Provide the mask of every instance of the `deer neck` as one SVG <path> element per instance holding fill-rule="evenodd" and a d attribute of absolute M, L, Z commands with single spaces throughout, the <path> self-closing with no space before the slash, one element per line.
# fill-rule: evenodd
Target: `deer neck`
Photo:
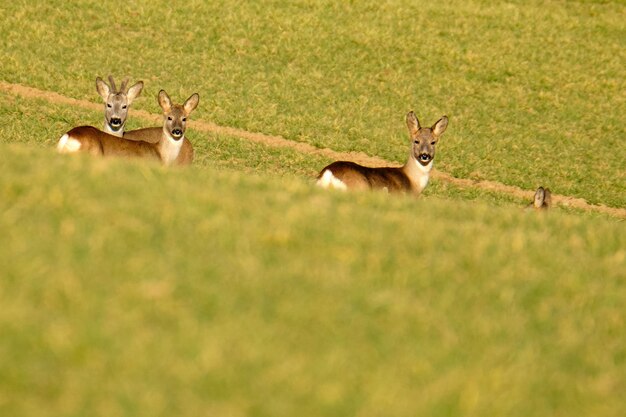
<path fill-rule="evenodd" d="M 184 135 L 178 140 L 174 139 L 168 131 L 164 127 L 161 140 L 157 143 L 157 148 L 163 164 L 166 165 L 170 165 L 178 158 L 183 142 L 185 138 Z"/>
<path fill-rule="evenodd" d="M 414 191 L 420 193 L 424 190 L 428 183 L 429 179 L 430 172 L 433 166 L 433 159 L 425 166 L 419 163 L 416 158 L 415 159 L 411 153 L 405 165 L 401 168 L 408 178 Z"/>

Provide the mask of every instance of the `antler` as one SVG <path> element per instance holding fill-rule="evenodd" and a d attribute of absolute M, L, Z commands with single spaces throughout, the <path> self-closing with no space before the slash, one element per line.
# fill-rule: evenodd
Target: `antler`
<path fill-rule="evenodd" d="M 127 93 L 126 88 L 127 84 L 129 80 L 129 77 L 126 77 L 123 81 L 121 85 L 120 90 L 119 92 L 123 93 Z"/>
<path fill-rule="evenodd" d="M 111 89 L 113 93 L 117 93 L 117 91 L 114 80 L 113 79 L 112 75 L 109 75 L 108 78 L 110 82 Z"/>

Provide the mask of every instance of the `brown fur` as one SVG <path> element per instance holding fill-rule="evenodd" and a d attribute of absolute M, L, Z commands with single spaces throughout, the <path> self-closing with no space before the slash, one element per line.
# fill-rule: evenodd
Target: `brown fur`
<path fill-rule="evenodd" d="M 163 127 L 156 127 L 140 129 L 124 132 L 124 138 L 133 141 L 141 141 L 149 143 L 158 143 L 161 139 L 164 133 L 164 129 L 171 131 L 174 129 L 186 130 L 186 120 L 189 115 L 196 107 L 200 98 L 195 94 L 185 101 L 183 105 L 172 104 L 172 103 L 165 91 L 161 91 L 158 96 L 158 101 L 164 112 L 164 123 Z M 191 142 L 184 136 L 183 141 L 178 157 L 174 160 L 173 165 L 191 165 L 194 157 L 194 152 Z"/>
<path fill-rule="evenodd" d="M 348 161 L 338 161 L 329 165 L 322 170 L 318 176 L 318 180 L 326 170 L 330 170 L 335 177 L 339 179 L 350 189 L 381 189 L 385 188 L 390 192 L 402 192 L 412 190 L 411 182 L 402 167 L 389 167 L 375 168 L 367 167 Z"/>
<path fill-rule="evenodd" d="M 162 127 L 149 127 L 151 128 L 146 128 L 129 131 L 124 132 L 123 138 L 133 141 L 141 141 L 149 143 L 157 143 L 162 133 Z M 177 165 L 181 166 L 186 165 L 191 165 L 194 157 L 194 150 L 190 141 L 185 136 L 179 155 L 173 165 Z"/>
<path fill-rule="evenodd" d="M 134 156 L 159 159 L 163 164 L 188 165 L 193 162 L 193 149 L 190 142 L 184 136 L 188 116 L 197 106 L 199 102 L 199 94 L 193 94 L 181 105 L 173 104 L 165 91 L 161 90 L 158 96 L 158 101 L 163 111 L 163 126 L 159 127 L 143 129 L 134 132 L 129 132 L 120 138 L 101 131 L 91 126 L 83 126 L 73 129 L 66 135 L 70 138 L 65 142 L 60 140 L 57 148 L 61 152 L 85 152 L 96 155 L 103 155 Z M 79 142 L 80 146 L 74 148 L 72 140 Z M 128 140 L 131 136 L 135 140 Z"/>
<path fill-rule="evenodd" d="M 67 134 L 73 139 L 78 140 L 81 144 L 80 151 L 99 156 L 132 156 L 160 160 L 160 155 L 157 147 L 153 144 L 145 142 L 133 142 L 104 132 L 92 126 L 82 126 L 71 129 Z"/>
<path fill-rule="evenodd" d="M 445 115 L 429 128 L 422 128 L 415 114 L 411 110 L 406 117 L 406 121 L 412 143 L 406 165 L 399 167 L 383 167 L 377 168 L 367 167 L 348 161 L 337 161 L 323 168 L 318 175 L 318 185 L 328 186 L 322 179 L 326 171 L 330 171 L 333 177 L 343 183 L 347 189 L 357 190 L 374 189 L 383 189 L 389 192 L 409 192 L 415 194 L 421 193 L 427 184 L 435 153 L 435 146 L 447 126 L 448 120 Z"/>

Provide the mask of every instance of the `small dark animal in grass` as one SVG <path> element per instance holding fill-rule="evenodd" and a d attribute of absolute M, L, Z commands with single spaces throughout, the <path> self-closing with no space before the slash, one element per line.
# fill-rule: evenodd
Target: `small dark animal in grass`
<path fill-rule="evenodd" d="M 550 208 L 552 204 L 551 197 L 551 191 L 547 188 L 539 187 L 535 193 L 533 202 L 528 205 L 526 209 L 545 210 Z"/>
<path fill-rule="evenodd" d="M 391 192 L 403 192 L 419 195 L 427 185 L 435 154 L 435 148 L 440 137 L 444 132 L 448 124 L 448 119 L 445 115 L 431 127 L 421 127 L 415 114 L 412 110 L 406 117 L 406 123 L 410 134 L 411 146 L 407 162 L 402 167 L 383 167 L 377 168 L 367 167 L 348 161 L 337 161 L 325 167 L 318 176 L 317 185 L 327 188 L 358 190 L 379 189 Z"/>

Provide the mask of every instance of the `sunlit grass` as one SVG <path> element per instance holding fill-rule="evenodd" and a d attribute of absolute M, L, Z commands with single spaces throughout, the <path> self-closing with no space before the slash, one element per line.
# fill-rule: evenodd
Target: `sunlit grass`
<path fill-rule="evenodd" d="M 230 136 L 194 131 L 193 115 L 188 133 L 195 149 L 195 166 L 228 169 L 253 174 L 300 177 L 312 184 L 320 169 L 332 161 L 324 157 L 298 152 L 291 149 L 279 148 L 253 143 L 247 140 Z M 46 148 L 52 150 L 61 135 L 71 127 L 84 124 L 98 126 L 102 125 L 102 114 L 97 111 L 90 111 L 66 105 L 54 104 L 38 99 L 27 99 L 0 92 L 0 116 L 12 122 L 0 127 L 0 143 L 19 143 Z M 514 203 L 520 207 L 527 202 L 503 194 L 476 189 L 466 189 L 433 179 L 424 194 L 460 199 L 479 199 L 497 204 Z M 133 117 L 131 108 L 131 117 L 128 122 L 128 129 L 146 127 L 151 124 Z"/>
<path fill-rule="evenodd" d="M 623 55 L 623 4 L 619 2 L 455 2 L 443 4 L 391 2 L 269 1 L 246 3 L 229 0 L 180 4 L 122 2 L 104 3 L 84 0 L 44 5 L 16 1 L 6 5 L 0 28 L 4 55 L 0 78 L 55 91 L 74 97 L 98 100 L 93 85 L 96 75 L 128 75 L 146 82 L 145 98 L 135 103 L 138 108 L 154 110 L 154 96 L 162 87 L 176 97 L 186 97 L 196 90 L 202 98 L 196 117 L 225 125 L 273 134 L 338 150 L 357 150 L 396 161 L 403 161 L 407 142 L 403 118 L 408 110 L 415 110 L 424 124 L 430 124 L 446 113 L 451 121 L 439 153 L 437 166 L 458 176 L 495 180 L 531 190 L 544 183 L 560 194 L 577 196 L 613 206 L 626 206 L 624 158 L 626 68 Z"/>
<path fill-rule="evenodd" d="M 51 150 L 1 144 L 0 173 L 0 260 L 2 279 L 0 289 L 0 409 L 3 415 L 196 415 L 204 411 L 225 415 L 529 415 L 622 415 L 626 408 L 621 396 L 626 376 L 623 334 L 625 231 L 623 222 L 555 211 L 543 216 L 508 205 L 502 207 L 437 198 L 393 198 L 381 193 L 349 194 L 322 192 L 297 175 L 275 178 L 204 167 L 168 171 L 155 164 L 54 155 Z"/>
<path fill-rule="evenodd" d="M 259 2 L 77 2 L 40 4 L 18 1 L 3 6 L 0 79 L 99 102 L 93 83 L 96 75 L 143 79 L 147 88 L 132 107 L 158 113 L 155 96 L 162 87 L 179 100 L 200 92 L 200 105 L 190 121 L 188 135 L 197 152 L 193 168 L 170 170 L 149 162 L 56 155 L 53 148 L 60 135 L 77 124 L 101 125 L 101 112 L 0 93 L 0 416 L 441 416 L 622 416 L 626 414 L 625 282 L 626 224 L 605 215 L 556 209 L 542 214 L 522 210 L 527 200 L 433 180 L 419 199 L 383 194 L 326 192 L 313 187 L 314 177 L 329 159 L 193 129 L 197 119 L 261 132 L 338 150 L 355 150 L 401 162 L 406 154 L 405 112 L 414 108 L 425 126 L 447 113 L 452 121 L 437 150 L 436 167 L 461 177 L 494 180 L 531 189 L 544 184 L 557 193 L 625 207 L 623 5 L 618 2 L 459 2 L 447 3 L 267 1 Z M 129 129 L 147 126 L 131 112 Z"/>

